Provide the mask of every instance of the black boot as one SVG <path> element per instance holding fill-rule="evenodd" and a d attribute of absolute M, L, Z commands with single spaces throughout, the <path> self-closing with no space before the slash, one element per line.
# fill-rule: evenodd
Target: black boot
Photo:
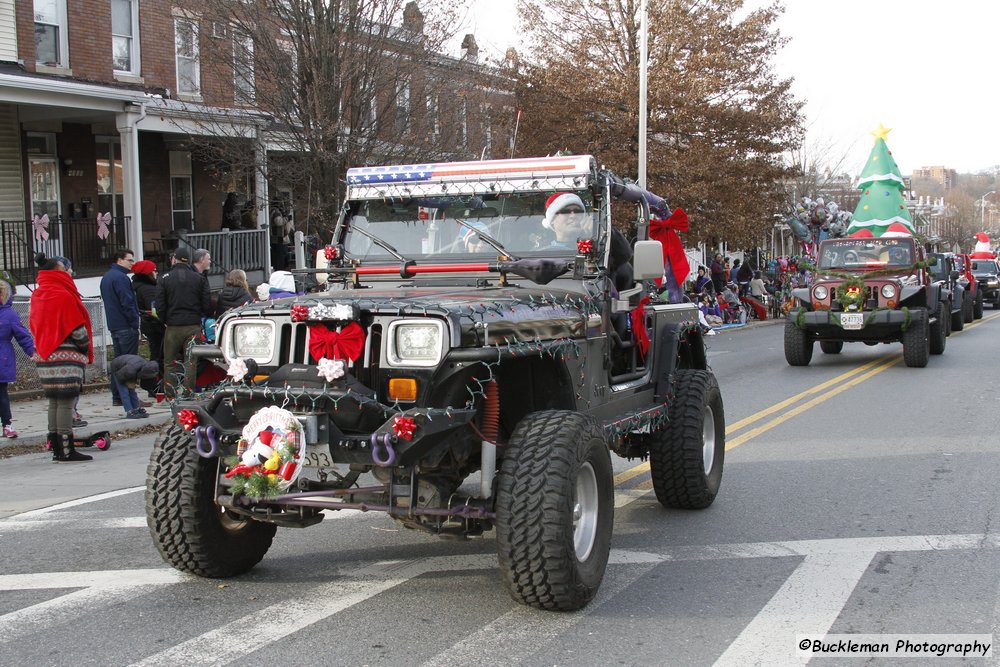
<path fill-rule="evenodd" d="M 60 434 L 53 432 L 47 434 L 47 444 L 52 453 L 52 462 L 58 462 L 64 459 L 65 455 Z"/>
<path fill-rule="evenodd" d="M 91 461 L 93 457 L 81 453 L 76 450 L 73 444 L 73 438 L 71 434 L 69 435 L 61 435 L 63 446 L 65 453 L 64 457 L 60 461 L 68 462 Z"/>

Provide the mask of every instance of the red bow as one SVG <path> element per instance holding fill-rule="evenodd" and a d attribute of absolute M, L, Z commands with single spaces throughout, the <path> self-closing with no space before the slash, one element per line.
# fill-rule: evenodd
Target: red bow
<path fill-rule="evenodd" d="M 416 424 L 414 419 L 410 417 L 395 417 L 394 419 L 392 428 L 395 435 L 408 441 L 412 440 L 416 428 Z"/>
<path fill-rule="evenodd" d="M 589 254 L 593 249 L 593 243 L 592 239 L 582 239 L 577 241 L 577 248 L 579 254 Z"/>
<path fill-rule="evenodd" d="M 292 321 L 299 322 L 307 320 L 309 316 L 309 307 L 304 305 L 292 305 L 290 312 L 290 317 Z"/>
<path fill-rule="evenodd" d="M 360 355 L 364 347 L 366 337 L 363 329 L 355 322 L 351 322 L 339 332 L 331 331 L 321 324 L 309 325 L 310 337 L 309 350 L 314 359 L 318 360 L 323 358 L 355 361 Z"/>
<path fill-rule="evenodd" d="M 644 306 L 650 301 L 650 297 L 646 296 L 641 300 L 636 308 L 631 311 L 631 321 L 633 336 L 638 347 L 642 359 L 645 359 L 646 354 L 650 345 L 650 340 L 646 328 Z"/>
<path fill-rule="evenodd" d="M 653 218 L 650 223 L 649 234 L 650 239 L 660 241 L 663 247 L 664 260 L 669 262 L 678 286 L 682 286 L 690 271 L 690 267 L 680 239 L 676 232 L 686 232 L 689 228 L 689 218 L 683 209 L 677 207 L 667 219 L 663 220 Z M 662 281 L 658 278 L 655 284 L 660 285 Z"/>

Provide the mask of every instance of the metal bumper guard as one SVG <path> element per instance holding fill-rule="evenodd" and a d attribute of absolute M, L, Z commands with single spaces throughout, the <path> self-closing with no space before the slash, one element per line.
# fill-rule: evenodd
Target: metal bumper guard
<path fill-rule="evenodd" d="M 862 328 L 857 330 L 844 329 L 839 324 L 840 311 L 819 310 L 806 312 L 801 322 L 801 326 L 805 331 L 816 334 L 821 338 L 828 337 L 840 340 L 866 340 L 887 336 L 900 337 L 906 327 L 920 324 L 926 317 L 926 310 L 883 309 L 874 311 L 860 311 L 864 318 Z M 797 322 L 798 316 L 793 310 L 789 317 L 793 324 Z"/>
<path fill-rule="evenodd" d="M 353 392 L 334 389 L 299 388 L 294 390 L 295 401 L 307 401 L 314 406 L 324 398 L 340 409 L 318 415 L 329 420 L 330 428 L 324 430 L 329 435 L 326 441 L 307 439 L 307 444 L 328 444 L 334 461 L 345 463 L 371 463 L 381 467 L 413 465 L 436 446 L 458 430 L 468 427 L 478 412 L 472 409 L 414 407 L 407 409 L 395 409 Z M 206 458 L 235 454 L 244 426 L 223 403 L 226 399 L 258 399 L 267 394 L 268 389 L 245 386 L 231 386 L 219 389 L 212 397 L 204 400 L 179 400 L 171 407 L 176 419 L 181 410 L 193 410 L 197 415 L 197 425 L 193 427 L 195 445 L 199 454 Z M 361 433 L 347 429 L 343 423 L 338 423 L 338 412 L 358 412 L 345 410 L 347 406 L 378 411 L 380 424 L 374 431 Z M 298 402 L 287 406 L 292 413 L 304 420 L 317 413 L 297 413 Z M 285 392 L 274 392 L 273 404 L 282 405 Z"/>

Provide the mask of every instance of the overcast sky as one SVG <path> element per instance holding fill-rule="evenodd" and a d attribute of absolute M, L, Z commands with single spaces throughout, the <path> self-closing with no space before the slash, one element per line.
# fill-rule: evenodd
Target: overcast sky
<path fill-rule="evenodd" d="M 1000 164 L 1000 98 L 997 78 L 1000 50 L 1000 2 L 993 0 L 840 0 L 830 3 L 813 0 L 785 0 L 786 11 L 777 26 L 790 41 L 775 61 L 780 75 L 795 77 L 794 94 L 806 102 L 807 146 L 834 146 L 827 152 L 834 158 L 844 157 L 844 170 L 854 175 L 860 172 L 870 151 L 872 138 L 869 132 L 881 123 L 893 129 L 887 143 L 904 175 L 921 166 L 941 165 L 969 173 Z M 481 49 L 501 56 L 508 45 L 518 45 L 516 0 L 472 0 L 472 10 L 463 32 L 474 32 Z M 766 4 L 765 0 L 750 0 L 752 7 Z"/>

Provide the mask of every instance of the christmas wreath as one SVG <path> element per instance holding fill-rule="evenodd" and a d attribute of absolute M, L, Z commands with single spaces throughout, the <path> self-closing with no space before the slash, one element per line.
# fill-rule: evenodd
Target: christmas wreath
<path fill-rule="evenodd" d="M 236 456 L 230 458 L 226 461 L 228 469 L 224 476 L 232 481 L 231 490 L 234 495 L 244 495 L 257 500 L 280 495 L 293 484 L 301 470 L 305 447 L 301 424 L 291 412 L 275 406 L 268 406 L 257 411 L 243 429 Z"/>

